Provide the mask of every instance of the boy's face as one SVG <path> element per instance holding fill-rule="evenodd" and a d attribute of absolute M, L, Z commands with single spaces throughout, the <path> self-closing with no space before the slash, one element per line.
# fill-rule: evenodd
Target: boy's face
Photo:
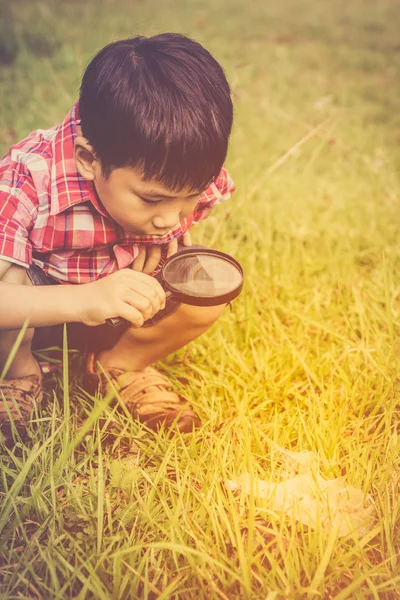
<path fill-rule="evenodd" d="M 200 196 L 201 192 L 195 193 L 185 190 L 178 194 L 174 193 L 155 181 L 144 181 L 139 171 L 130 167 L 126 167 L 113 170 L 107 180 L 99 173 L 93 181 L 99 199 L 110 216 L 125 230 L 138 235 L 151 235 L 161 237 L 165 235 L 194 210 Z"/>
<path fill-rule="evenodd" d="M 140 236 L 151 235 L 157 237 L 163 237 L 194 210 L 202 191 L 196 192 L 185 190 L 175 194 L 156 181 L 144 181 L 139 170 L 131 167 L 126 167 L 114 169 L 107 180 L 102 174 L 100 163 L 95 159 L 88 148 L 86 140 L 78 137 L 75 142 L 75 157 L 78 170 L 85 179 L 92 181 L 100 201 L 110 216 L 125 230 Z M 80 147 L 82 139 L 86 143 Z"/>

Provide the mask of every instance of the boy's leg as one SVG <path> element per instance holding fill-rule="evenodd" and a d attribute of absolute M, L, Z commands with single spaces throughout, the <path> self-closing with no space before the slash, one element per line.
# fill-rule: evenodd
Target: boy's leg
<path fill-rule="evenodd" d="M 34 328 L 28 328 L 11 365 L 6 375 L 7 379 L 11 379 L 34 375 L 41 377 L 40 367 L 31 352 L 31 345 L 34 333 Z M 0 373 L 3 368 L 15 343 L 20 330 L 0 330 Z M 25 269 L 19 266 L 13 265 L 8 270 L 1 281 L 8 284 L 31 285 L 29 278 Z"/>
<path fill-rule="evenodd" d="M 226 306 L 208 307 L 204 308 L 180 305 L 176 311 L 150 327 L 135 328 L 128 327 L 110 349 L 99 351 L 97 356 L 92 354 L 89 364 L 89 378 L 95 387 L 100 378 L 103 393 L 108 390 L 108 382 L 102 375 L 97 363 L 104 369 L 118 391 L 120 397 L 134 418 L 138 419 L 152 429 L 156 430 L 161 426 L 169 427 L 173 425 L 182 432 L 189 432 L 201 424 L 200 419 L 185 399 L 174 392 L 168 379 L 149 366 L 156 361 L 164 358 L 200 335 L 216 321 Z"/>
<path fill-rule="evenodd" d="M 31 345 L 34 333 L 34 328 L 28 328 L 11 364 L 6 374 L 6 379 L 0 383 L 0 425 L 7 440 L 10 436 L 10 428 L 8 412 L 12 415 L 15 425 L 23 430 L 28 421 L 35 404 L 40 402 L 42 397 L 41 378 L 40 366 L 31 353 Z M 20 330 L 0 330 L 0 372 L 2 371 L 18 336 Z M 1 281 L 8 284 L 30 285 L 30 281 L 24 268 L 14 265 L 8 269 Z"/>
<path fill-rule="evenodd" d="M 144 369 L 158 360 L 162 359 L 198 337 L 209 328 L 219 317 L 225 308 L 225 304 L 220 306 L 210 307 L 198 307 L 186 305 L 182 305 L 172 314 L 150 327 L 135 328 L 131 327 L 126 330 L 112 348 L 99 353 L 97 359 L 104 368 L 117 368 L 122 370 L 137 371 Z"/>

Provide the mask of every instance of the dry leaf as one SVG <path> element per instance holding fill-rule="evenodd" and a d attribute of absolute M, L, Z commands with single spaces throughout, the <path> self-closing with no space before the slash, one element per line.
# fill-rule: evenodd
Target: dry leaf
<path fill-rule="evenodd" d="M 339 537 L 345 536 L 354 530 L 359 537 L 366 534 L 374 525 L 376 518 L 376 510 L 371 497 L 366 498 L 361 489 L 347 486 L 343 478 L 326 480 L 317 472 L 318 458 L 311 452 L 297 453 L 275 446 L 287 458 L 301 466 L 301 471 L 309 471 L 289 478 L 284 478 L 279 482 L 269 482 L 256 478 L 252 479 L 247 472 L 243 474 L 236 480 L 229 480 L 225 483 L 231 490 L 240 489 L 245 493 L 255 497 L 267 499 L 269 508 L 275 511 L 284 513 L 291 518 L 313 528 L 320 526 L 324 528 L 332 527 L 337 528 Z M 283 475 L 288 473 L 287 464 L 283 469 Z"/>

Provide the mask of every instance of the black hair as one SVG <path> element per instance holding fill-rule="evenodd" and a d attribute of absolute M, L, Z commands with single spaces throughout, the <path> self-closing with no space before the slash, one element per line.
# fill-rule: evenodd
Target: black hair
<path fill-rule="evenodd" d="M 88 140 L 101 164 L 103 174 L 107 179 L 113 169 L 130 166 L 140 168 L 145 181 L 154 179 L 175 192 L 187 187 L 192 191 L 201 191 L 216 178 L 225 160 L 233 118 L 233 110 L 230 89 L 222 67 L 201 44 L 181 34 L 163 33 L 149 38 L 139 36 L 110 43 L 94 57 L 85 70 L 80 89 L 79 108 L 83 136 Z"/>

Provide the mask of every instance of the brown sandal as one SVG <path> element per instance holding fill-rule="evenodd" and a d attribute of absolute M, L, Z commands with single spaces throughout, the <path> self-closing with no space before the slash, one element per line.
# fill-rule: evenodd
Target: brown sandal
<path fill-rule="evenodd" d="M 11 425 L 9 419 L 9 412 L 17 429 L 20 433 L 24 431 L 29 422 L 30 416 L 36 406 L 42 401 L 43 393 L 40 377 L 36 375 L 30 375 L 16 379 L 5 380 L 0 383 L 0 428 L 6 439 L 10 439 L 11 431 Z"/>
<path fill-rule="evenodd" d="M 156 432 L 162 425 L 166 428 L 173 426 L 183 433 L 189 432 L 201 426 L 201 420 L 184 398 L 172 391 L 172 384 L 168 379 L 153 368 L 149 367 L 141 371 L 125 371 L 113 368 L 106 371 L 113 385 L 118 392 L 119 396 L 126 406 L 133 417 L 141 422 Z M 87 370 L 90 379 L 93 383 L 97 381 L 97 388 L 100 384 L 101 393 L 105 395 L 110 389 L 110 385 L 104 376 L 97 374 L 94 367 L 95 359 L 93 353 L 89 358 Z"/>

